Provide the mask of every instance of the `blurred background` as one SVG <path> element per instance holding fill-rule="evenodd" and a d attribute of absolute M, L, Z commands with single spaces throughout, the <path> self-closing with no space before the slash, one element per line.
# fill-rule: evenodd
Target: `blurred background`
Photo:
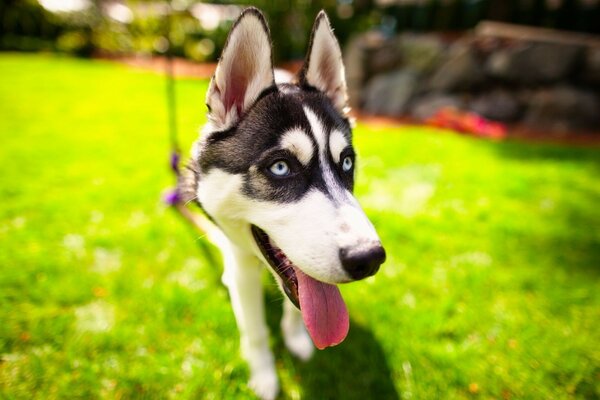
<path fill-rule="evenodd" d="M 319 10 L 326 9 L 343 50 L 350 100 L 357 122 L 353 140 L 358 153 L 356 195 L 381 236 L 389 258 L 375 277 L 339 287 L 351 313 L 350 333 L 343 345 L 317 352 L 312 360 L 303 364 L 286 352 L 279 328 L 282 296 L 268 273 L 264 277 L 268 323 L 284 399 L 600 399 L 600 0 L 303 0 L 246 2 L 55 0 L 1 0 L 0 9 L 0 399 L 254 399 L 246 385 L 248 370 L 239 354 L 238 335 L 226 290 L 221 283 L 222 262 L 219 253 L 161 199 L 177 181 L 168 164 L 174 150 L 185 156 L 206 120 L 205 91 L 232 23 L 247 4 L 263 9 L 271 27 L 275 63 L 293 72 L 301 66 L 313 20 Z"/>
<path fill-rule="evenodd" d="M 599 127 L 600 49 L 600 2 L 592 0 L 443 0 L 299 1 L 259 1 L 252 3 L 264 11 L 270 22 L 277 64 L 296 71 L 303 56 L 313 17 L 321 8 L 327 11 L 346 55 L 347 73 L 352 106 L 363 113 L 408 118 L 490 136 L 504 135 L 503 126 L 490 125 L 478 130 L 472 126 L 478 123 L 463 112 L 471 112 L 483 118 L 504 123 L 519 123 L 519 128 L 534 129 L 529 134 L 597 131 Z M 232 2 L 159 1 L 43 0 L 7 0 L 0 5 L 0 49 L 11 51 L 42 51 L 98 58 L 127 59 L 133 63 L 148 65 L 151 57 L 167 54 L 193 62 L 215 62 L 222 49 L 228 30 L 243 6 Z M 199 74 L 189 64 L 179 62 L 189 74 Z M 210 68 L 202 73 L 210 76 Z"/>
<path fill-rule="evenodd" d="M 168 47 L 165 38 L 169 36 L 173 54 L 197 61 L 215 61 L 220 53 L 228 31 L 243 5 L 229 1 L 198 2 L 185 0 L 158 1 L 50 0 L 6 0 L 1 5 L 1 49 L 24 51 L 56 51 L 84 56 L 103 54 L 136 54 L 141 55 L 164 54 Z M 585 33 L 600 33 L 600 5 L 594 0 L 408 0 L 353 0 L 321 1 L 300 0 L 296 1 L 256 1 L 251 3 L 265 12 L 269 19 L 275 47 L 275 60 L 279 62 L 303 58 L 306 44 L 306 33 L 311 27 L 315 14 L 322 9 L 327 11 L 341 43 L 345 45 L 351 36 L 370 30 L 378 30 L 388 37 L 403 32 L 452 32 L 456 34 L 475 27 L 482 20 L 506 22 Z"/>

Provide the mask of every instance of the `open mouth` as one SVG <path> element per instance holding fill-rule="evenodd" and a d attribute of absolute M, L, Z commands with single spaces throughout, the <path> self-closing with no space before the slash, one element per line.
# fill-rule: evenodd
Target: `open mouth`
<path fill-rule="evenodd" d="M 252 224 L 251 231 L 260 250 L 270 266 L 281 279 L 284 291 L 293 304 L 300 309 L 304 322 L 313 341 L 317 348 L 321 349 L 341 343 L 345 338 L 349 329 L 349 318 L 346 306 L 336 285 L 328 284 L 317 280 L 304 273 L 301 269 L 294 265 L 281 249 L 277 246 L 265 232 Z"/>
<path fill-rule="evenodd" d="M 298 291 L 298 280 L 292 263 L 282 251 L 274 245 L 267 234 L 262 230 L 252 224 L 251 229 L 256 242 L 263 255 L 268 262 L 270 266 L 282 280 L 284 292 L 295 306 L 300 310 L 300 305 Z"/>

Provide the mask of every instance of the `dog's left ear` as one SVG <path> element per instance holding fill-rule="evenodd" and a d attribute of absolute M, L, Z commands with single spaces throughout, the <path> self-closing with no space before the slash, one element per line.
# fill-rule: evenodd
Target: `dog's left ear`
<path fill-rule="evenodd" d="M 333 103 L 337 110 L 343 114 L 346 114 L 348 110 L 347 103 L 347 91 L 344 68 L 341 49 L 330 25 L 329 19 L 323 10 L 317 16 L 314 23 L 308 51 L 303 68 L 300 72 L 299 79 L 299 84 L 313 87 L 325 93 Z"/>

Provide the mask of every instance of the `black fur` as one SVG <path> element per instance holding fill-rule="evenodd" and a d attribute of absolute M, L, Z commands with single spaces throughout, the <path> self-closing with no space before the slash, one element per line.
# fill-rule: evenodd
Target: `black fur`
<path fill-rule="evenodd" d="M 329 99 L 322 93 L 315 90 L 306 90 L 294 85 L 282 85 L 280 90 L 268 89 L 246 113 L 238 124 L 228 130 L 210 133 L 202 140 L 200 163 L 196 167 L 200 172 L 196 182 L 213 168 L 218 168 L 232 174 L 244 174 L 244 192 L 248 197 L 282 203 L 298 201 L 311 189 L 317 189 L 330 196 L 330 190 L 324 182 L 322 168 L 316 151 L 309 164 L 305 167 L 291 155 L 272 153 L 277 148 L 282 134 L 293 128 L 300 128 L 308 134 L 313 135 L 303 107 L 306 106 L 316 114 L 328 130 L 327 135 L 334 129 L 341 131 L 351 143 L 351 132 L 349 120 L 338 113 Z M 339 165 L 335 165 L 331 154 L 327 148 L 328 162 L 341 187 L 353 191 L 353 171 L 343 172 Z M 285 159 L 292 169 L 292 176 L 284 178 L 274 177 L 268 173 L 268 167 L 278 159 Z M 317 148 L 316 139 L 311 135 L 315 148 Z M 349 148 L 348 153 L 353 157 L 353 152 Z"/>

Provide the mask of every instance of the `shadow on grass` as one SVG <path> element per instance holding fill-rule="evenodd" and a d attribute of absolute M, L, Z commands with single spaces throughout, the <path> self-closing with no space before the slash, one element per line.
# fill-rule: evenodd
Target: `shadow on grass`
<path fill-rule="evenodd" d="M 346 339 L 341 345 L 321 351 L 316 351 L 310 361 L 302 362 L 290 356 L 283 342 L 279 327 L 279 323 L 281 316 L 281 295 L 272 288 L 266 292 L 268 322 L 271 332 L 275 335 L 277 342 L 275 348 L 276 358 L 289 360 L 297 376 L 294 377 L 302 388 L 302 398 L 311 399 L 399 399 L 400 397 L 394 385 L 393 376 L 384 352 L 374 335 L 369 329 L 351 320 L 349 333 Z"/>
<path fill-rule="evenodd" d="M 306 363 L 298 363 L 297 369 L 303 389 L 305 399 L 399 399 L 399 395 L 394 387 L 392 374 L 382 349 L 370 330 L 352 321 L 349 334 L 343 344 L 336 347 L 321 351 L 317 351 L 311 360 Z"/>

